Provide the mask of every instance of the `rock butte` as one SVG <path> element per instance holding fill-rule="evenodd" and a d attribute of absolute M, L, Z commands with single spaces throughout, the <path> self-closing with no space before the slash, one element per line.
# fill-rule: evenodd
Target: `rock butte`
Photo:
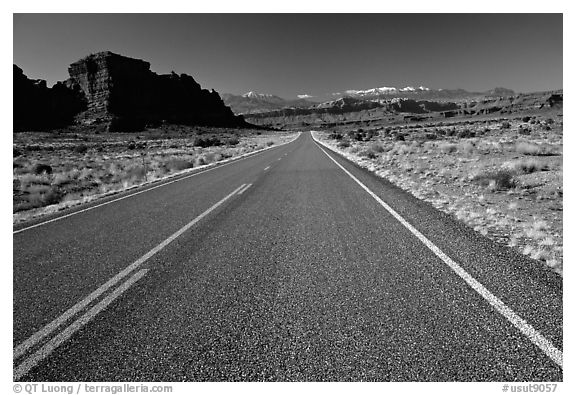
<path fill-rule="evenodd" d="M 60 82 L 51 88 L 46 87 L 46 82 L 39 80 L 29 80 L 18 67 L 14 64 L 14 130 L 41 129 L 51 129 L 71 123 L 75 123 L 88 126 L 102 124 L 111 132 L 139 130 L 152 125 L 162 123 L 232 127 L 246 125 L 243 117 L 234 115 L 230 108 L 225 106 L 218 93 L 204 89 L 189 75 L 172 73 L 159 75 L 151 71 L 149 62 L 127 57 L 110 52 L 100 52 L 86 57 L 70 65 L 68 69 L 70 78 L 64 82 Z M 62 114 L 55 118 L 52 114 Z"/>

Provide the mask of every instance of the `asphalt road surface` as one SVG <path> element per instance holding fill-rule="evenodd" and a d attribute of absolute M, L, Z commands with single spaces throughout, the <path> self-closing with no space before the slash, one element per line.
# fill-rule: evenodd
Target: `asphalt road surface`
<path fill-rule="evenodd" d="M 38 221 L 14 227 L 13 302 L 14 381 L 513 381 L 562 381 L 562 280 L 559 276 L 507 248 L 498 245 L 383 180 L 363 170 L 316 143 L 307 131 L 293 142 L 135 195 L 131 192 L 103 201 L 108 203 L 70 215 L 47 223 Z"/>

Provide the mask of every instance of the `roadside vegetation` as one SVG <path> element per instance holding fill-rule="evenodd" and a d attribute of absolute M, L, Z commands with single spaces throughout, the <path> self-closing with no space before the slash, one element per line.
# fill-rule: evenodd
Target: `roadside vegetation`
<path fill-rule="evenodd" d="M 86 202 L 140 185 L 219 162 L 284 142 L 294 137 L 294 133 L 182 127 L 177 130 L 152 130 L 138 134 L 99 134 L 60 132 L 46 133 L 14 133 L 13 156 L 13 221 L 18 222 Z"/>
<path fill-rule="evenodd" d="M 496 117 L 470 120 L 438 120 L 425 123 L 384 126 L 345 131 L 334 130 L 314 133 L 318 138 L 360 165 L 367 168 L 443 211 L 451 214 L 485 236 L 516 249 L 522 253 L 546 264 L 562 274 L 563 256 L 562 222 L 563 204 L 563 149 L 562 138 L 563 128 L 562 113 L 501 118 Z"/>

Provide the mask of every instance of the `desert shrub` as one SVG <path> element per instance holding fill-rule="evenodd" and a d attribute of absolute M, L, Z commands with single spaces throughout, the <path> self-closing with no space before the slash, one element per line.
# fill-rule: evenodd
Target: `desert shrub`
<path fill-rule="evenodd" d="M 370 150 L 376 153 L 381 153 L 385 151 L 385 148 L 380 144 L 376 143 L 372 143 L 369 147 Z"/>
<path fill-rule="evenodd" d="M 79 173 L 79 171 L 72 171 L 68 172 L 65 172 L 56 174 L 53 179 L 52 184 L 56 186 L 64 186 L 64 185 L 72 183 L 77 177 Z"/>
<path fill-rule="evenodd" d="M 271 146 L 275 144 L 274 141 L 267 141 L 266 144 L 266 146 Z"/>
<path fill-rule="evenodd" d="M 446 129 L 445 134 L 446 136 L 450 137 L 455 135 L 456 133 L 456 132 L 455 128 L 449 128 L 451 129 Z"/>
<path fill-rule="evenodd" d="M 518 130 L 518 133 L 521 135 L 529 135 L 531 134 L 531 130 L 528 128 L 524 128 L 520 127 Z"/>
<path fill-rule="evenodd" d="M 201 157 L 197 157 L 194 162 L 194 166 L 202 166 L 207 164 L 207 163 L 204 157 L 200 156 Z"/>
<path fill-rule="evenodd" d="M 350 142 L 346 140 L 341 140 L 337 145 L 338 148 L 347 148 L 351 146 Z"/>
<path fill-rule="evenodd" d="M 505 121 L 501 123 L 501 129 L 510 129 L 511 125 L 508 121 Z"/>
<path fill-rule="evenodd" d="M 545 123 L 549 125 L 553 124 L 555 121 L 553 120 L 555 119 L 549 118 L 545 120 Z"/>
<path fill-rule="evenodd" d="M 52 168 L 50 165 L 46 164 L 38 163 L 39 164 L 35 164 L 32 169 L 33 173 L 37 175 L 46 174 L 52 174 L 53 169 Z"/>
<path fill-rule="evenodd" d="M 348 137 L 352 140 L 361 141 L 363 140 L 363 136 L 362 133 L 355 131 L 350 131 L 347 133 Z"/>
<path fill-rule="evenodd" d="M 395 135 L 394 140 L 397 141 L 405 141 L 405 136 L 401 133 L 399 133 Z"/>
<path fill-rule="evenodd" d="M 24 173 L 26 174 L 21 174 L 18 178 L 22 185 L 32 185 L 36 184 L 49 185 L 51 184 L 51 176 L 47 176 L 46 173 L 41 173 L 43 174 L 38 175 L 31 173 Z"/>
<path fill-rule="evenodd" d="M 193 144 L 195 146 L 201 147 L 204 148 L 212 146 L 217 146 L 222 145 L 222 142 L 216 137 L 212 137 L 200 138 L 198 137 L 194 139 Z"/>
<path fill-rule="evenodd" d="M 468 129 L 463 129 L 458 132 L 457 135 L 458 138 L 470 138 L 475 137 L 475 132 L 473 132 Z"/>
<path fill-rule="evenodd" d="M 370 159 L 374 159 L 377 157 L 377 153 L 373 151 L 370 149 L 364 149 L 357 154 L 362 157 L 366 157 Z"/>
<path fill-rule="evenodd" d="M 22 152 L 18 149 L 14 147 L 13 148 L 13 157 L 17 157 L 22 155 Z"/>
<path fill-rule="evenodd" d="M 333 132 L 327 137 L 330 139 L 337 140 L 341 140 L 343 137 L 343 135 L 337 132 Z"/>
<path fill-rule="evenodd" d="M 236 135 L 225 140 L 225 144 L 230 146 L 234 146 L 239 144 L 240 142 L 239 138 Z"/>
<path fill-rule="evenodd" d="M 522 121 L 524 122 L 528 122 L 532 119 L 531 118 L 530 116 L 526 116 L 522 118 Z"/>
<path fill-rule="evenodd" d="M 127 147 L 130 150 L 132 150 L 136 149 L 136 142 L 134 141 L 129 141 Z"/>
<path fill-rule="evenodd" d="M 32 152 L 36 151 L 40 151 L 41 149 L 42 148 L 38 145 L 27 145 L 23 147 L 23 150 L 26 151 Z"/>
<path fill-rule="evenodd" d="M 45 206 L 59 203 L 61 200 L 63 195 L 58 188 L 46 186 L 36 186 L 32 188 L 29 188 L 23 200 L 14 205 L 14 212 L 22 211 Z"/>
<path fill-rule="evenodd" d="M 515 147 L 517 152 L 524 155 L 531 155 L 535 156 L 548 155 L 552 154 L 548 147 L 541 145 L 533 143 L 525 142 L 518 142 Z"/>
<path fill-rule="evenodd" d="M 44 194 L 43 193 L 42 200 L 44 205 L 50 205 L 59 203 L 61 201 L 63 194 L 56 188 L 51 188 L 51 189 Z"/>
<path fill-rule="evenodd" d="M 412 147 L 401 142 L 397 142 L 399 143 L 395 143 L 392 153 L 399 155 L 404 155 L 412 153 L 413 147 Z"/>
<path fill-rule="evenodd" d="M 515 172 L 519 174 L 528 174 L 533 173 L 539 171 L 547 170 L 548 167 L 546 163 L 541 160 L 533 159 L 529 159 L 525 160 L 521 160 L 510 163 L 507 167 Z"/>
<path fill-rule="evenodd" d="M 201 137 L 196 137 L 193 141 L 193 146 L 197 147 L 201 147 L 203 148 L 209 146 L 207 143 L 206 139 Z"/>
<path fill-rule="evenodd" d="M 369 130 L 364 133 L 364 140 L 367 141 L 371 140 L 373 138 L 378 136 L 379 134 L 380 133 L 376 130 L 372 129 L 373 130 Z"/>
<path fill-rule="evenodd" d="M 73 148 L 73 151 L 77 153 L 82 154 L 86 153 L 88 150 L 88 146 L 85 144 L 82 143 L 77 145 Z"/>
<path fill-rule="evenodd" d="M 139 166 L 134 166 L 127 169 L 126 172 L 126 177 L 129 179 L 137 180 L 145 178 L 146 174 L 145 168 L 142 166 L 137 165 Z"/>
<path fill-rule="evenodd" d="M 436 140 L 437 138 L 436 134 L 428 132 L 429 133 L 425 133 L 423 136 L 425 140 Z"/>
<path fill-rule="evenodd" d="M 459 151 L 463 153 L 469 154 L 473 152 L 475 148 L 474 144 L 473 144 L 468 141 L 464 142 L 459 145 Z"/>
<path fill-rule="evenodd" d="M 165 163 L 165 165 L 169 170 L 174 171 L 180 171 L 186 169 L 191 168 L 194 166 L 192 162 L 182 159 L 178 159 L 174 158 L 169 160 Z"/>
<path fill-rule="evenodd" d="M 216 162 L 222 160 L 222 156 L 220 153 L 210 152 L 211 153 L 206 153 L 204 156 L 206 162 L 209 163 Z"/>
<path fill-rule="evenodd" d="M 511 170 L 507 169 L 503 169 L 501 170 L 494 170 L 486 171 L 475 176 L 472 181 L 484 186 L 500 190 L 511 189 L 516 186 L 516 182 L 514 178 Z"/>
<path fill-rule="evenodd" d="M 443 143 L 439 145 L 439 147 L 440 151 L 447 154 L 448 153 L 453 153 L 457 151 L 457 145 L 452 143 Z"/>

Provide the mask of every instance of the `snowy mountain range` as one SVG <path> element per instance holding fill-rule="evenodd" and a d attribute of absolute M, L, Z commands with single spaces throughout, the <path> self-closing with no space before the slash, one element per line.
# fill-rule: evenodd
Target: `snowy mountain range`
<path fill-rule="evenodd" d="M 271 94 L 266 94 L 258 93 L 251 91 L 241 95 L 241 96 L 245 98 L 254 99 L 260 99 L 264 100 L 273 99 L 275 98 L 280 99 L 279 97 Z"/>
<path fill-rule="evenodd" d="M 374 88 L 366 90 L 348 90 L 344 93 L 349 96 L 362 96 L 385 95 L 396 94 L 399 92 L 423 92 L 430 91 L 430 89 L 426 87 L 422 86 L 416 88 L 411 86 L 407 86 L 399 89 L 395 87 L 386 87 Z M 335 93 L 334 96 L 342 94 L 340 93 Z"/>
<path fill-rule="evenodd" d="M 315 103 L 305 99 L 298 99 L 288 100 L 275 95 L 270 94 L 258 93 L 251 91 L 241 95 L 237 95 L 226 93 L 220 94 L 225 104 L 230 107 L 235 114 L 248 114 L 272 111 L 292 107 L 299 107 L 306 108 L 316 104 Z"/>
<path fill-rule="evenodd" d="M 408 86 L 401 88 L 382 86 L 382 87 L 358 90 L 353 89 L 328 95 L 324 101 L 325 103 L 343 98 L 352 98 L 382 103 L 394 99 L 430 100 L 443 102 L 473 99 L 505 97 L 514 96 L 515 92 L 505 88 L 497 88 L 483 92 L 472 92 L 462 89 L 433 89 L 423 86 L 414 87 Z M 288 108 L 309 108 L 323 105 L 317 102 L 302 98 L 290 100 L 271 94 L 258 93 L 251 91 L 242 95 L 222 94 L 221 96 L 225 104 L 230 107 L 235 114 L 252 114 L 273 111 Z"/>
<path fill-rule="evenodd" d="M 333 93 L 332 96 L 337 98 L 344 97 L 351 97 L 369 99 L 411 98 L 421 100 L 458 100 L 470 98 L 489 97 L 500 97 L 513 96 L 515 92 L 505 88 L 497 88 L 484 92 L 472 92 L 461 89 L 431 89 L 424 86 L 415 87 L 411 86 L 407 86 L 403 88 L 389 87 L 384 86 L 379 88 L 374 88 L 363 90 L 347 90 L 343 92 Z"/>

